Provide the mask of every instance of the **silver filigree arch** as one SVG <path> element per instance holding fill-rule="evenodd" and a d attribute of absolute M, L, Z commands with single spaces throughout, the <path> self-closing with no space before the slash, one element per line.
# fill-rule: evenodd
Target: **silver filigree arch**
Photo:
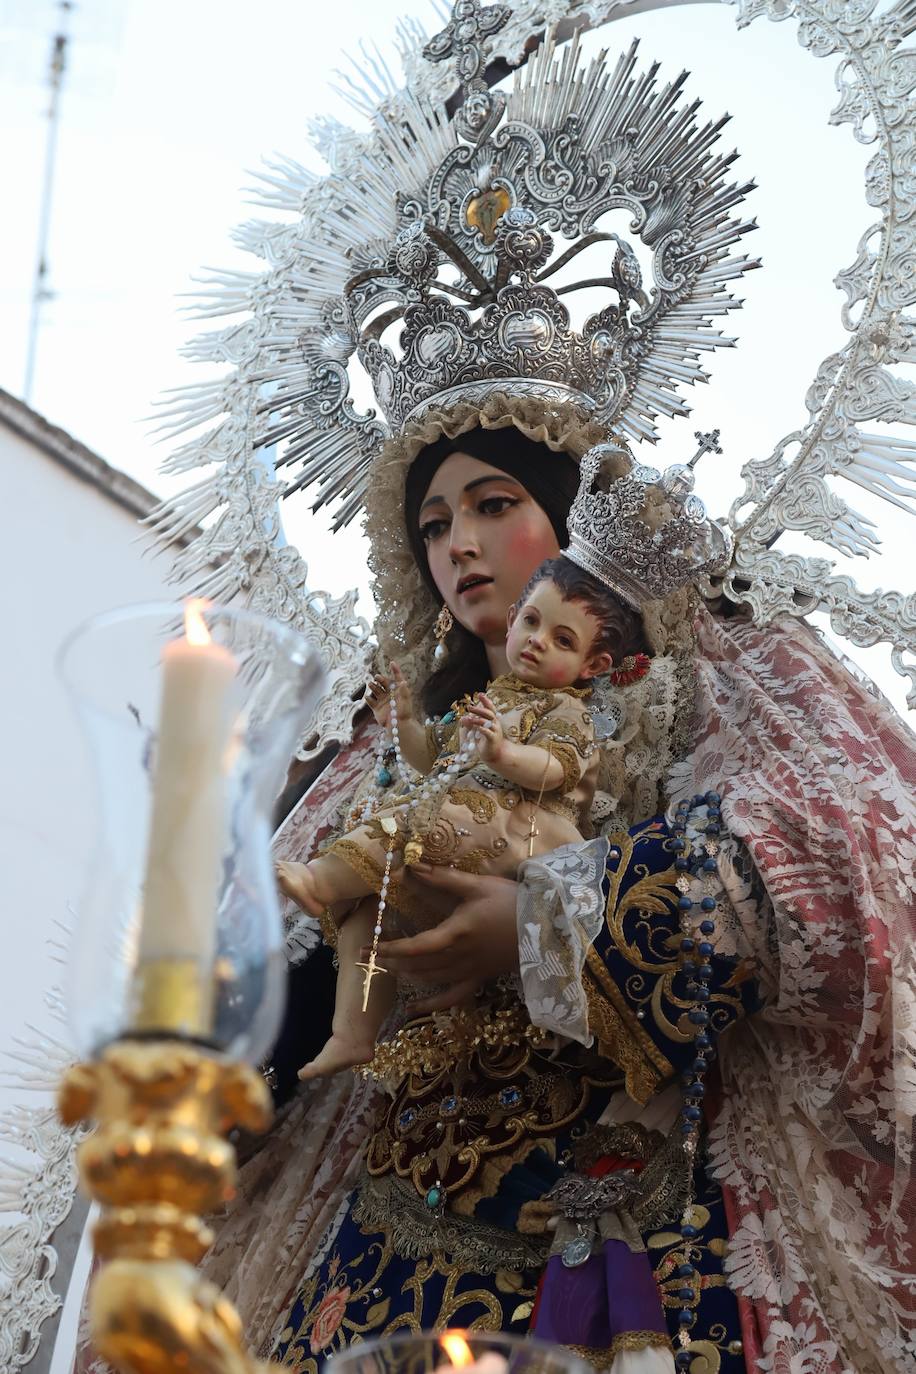
<path fill-rule="evenodd" d="M 798 532 L 847 553 L 869 554 L 876 545 L 869 523 L 828 481 L 852 483 L 911 512 L 916 510 L 916 445 L 884 427 L 916 420 L 916 389 L 888 369 L 908 360 L 916 319 L 904 313 L 916 295 L 916 232 L 911 221 L 916 189 L 910 166 L 916 129 L 916 54 L 902 46 L 916 24 L 914 0 L 900 0 L 878 13 L 877 0 L 737 0 L 739 26 L 761 17 L 798 21 L 800 43 L 815 56 L 839 56 L 839 100 L 830 122 L 851 124 L 856 139 L 878 145 L 867 171 L 866 197 L 879 216 L 859 244 L 853 265 L 838 278 L 847 297 L 841 319 L 850 339 L 823 363 L 807 395 L 808 421 L 741 471 L 746 488 L 730 513 L 737 551 L 721 587 L 730 598 L 749 604 L 757 620 L 824 609 L 834 630 L 859 646 L 888 642 L 896 669 L 911 680 L 910 704 L 916 706 L 916 594 L 861 590 L 825 558 L 783 553 L 772 546 L 780 530 Z M 309 301 L 322 297 L 322 285 L 339 280 L 347 247 L 363 251 L 372 225 L 345 223 L 332 249 L 322 240 L 322 225 L 341 211 L 340 188 L 354 168 L 377 162 L 382 141 L 388 167 L 417 153 L 393 145 L 391 131 L 401 111 L 427 128 L 431 165 L 448 150 L 441 126 L 429 112 L 432 103 L 452 96 L 455 77 L 450 63 L 426 61 L 421 51 L 429 36 L 413 21 L 397 31 L 406 80 L 403 88 L 379 65 L 351 95 L 367 114 L 381 106 L 389 122 L 362 136 L 330 120 L 314 124 L 313 135 L 331 170 L 320 178 L 291 162 L 275 163 L 264 176 L 263 202 L 298 215 L 296 224 L 252 223 L 239 230 L 238 242 L 265 260 L 266 271 L 213 278 L 205 315 L 248 312 L 249 320 L 194 341 L 188 356 L 233 364 L 229 378 L 192 389 L 174 407 L 174 431 L 217 423 L 172 456 L 165 469 L 175 474 L 217 464 L 214 474 L 163 507 L 152 523 L 165 536 L 214 512 L 218 517 L 175 564 L 176 581 L 221 597 L 241 592 L 263 611 L 300 626 L 323 650 L 333 675 L 319 724 L 321 744 L 348 738 L 355 706 L 348 689 L 364 675 L 371 647 L 368 629 L 353 613 L 353 598 L 314 598 L 307 590 L 307 569 L 299 555 L 276 540 L 278 487 L 255 448 L 270 402 L 264 397 L 265 357 L 276 363 L 277 320 L 291 322 L 299 339 L 311 329 L 322 336 L 322 356 L 314 360 L 326 395 L 338 390 L 336 404 L 316 408 L 338 445 L 362 464 L 379 444 L 383 429 L 374 414 L 357 411 L 345 387 L 345 358 L 352 347 L 346 319 L 317 316 Z M 492 80 L 524 59 L 529 38 L 555 24 L 560 38 L 667 4 L 592 0 L 519 0 L 501 30 L 483 39 L 483 69 Z M 274 366 L 269 379 L 282 385 L 283 373 Z M 300 751 L 305 758 L 318 743 L 313 737 Z M 855 324 L 849 311 L 862 305 Z"/>

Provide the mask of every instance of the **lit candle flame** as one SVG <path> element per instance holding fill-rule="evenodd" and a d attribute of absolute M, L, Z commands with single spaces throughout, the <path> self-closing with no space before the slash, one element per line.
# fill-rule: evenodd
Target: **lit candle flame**
<path fill-rule="evenodd" d="M 212 604 L 205 598 L 191 598 L 185 604 L 184 612 L 185 634 L 189 643 L 197 647 L 211 643 L 211 636 L 201 613 Z"/>
<path fill-rule="evenodd" d="M 443 1333 L 440 1338 L 440 1344 L 451 1361 L 452 1365 L 457 1368 L 462 1368 L 474 1362 L 474 1357 L 470 1347 L 463 1334 L 457 1331 Z"/>

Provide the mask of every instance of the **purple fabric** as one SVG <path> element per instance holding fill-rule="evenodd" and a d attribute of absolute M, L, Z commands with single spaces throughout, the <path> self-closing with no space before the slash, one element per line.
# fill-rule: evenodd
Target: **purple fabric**
<path fill-rule="evenodd" d="M 646 1251 L 634 1254 L 624 1242 L 611 1240 L 604 1243 L 602 1253 L 592 1256 L 581 1266 L 567 1268 L 557 1254 L 549 1259 L 542 1284 L 532 1331 L 538 1337 L 555 1343 L 607 1348 L 618 1334 L 629 1330 L 656 1331 L 666 1336 L 667 1328 L 659 1292 Z"/>

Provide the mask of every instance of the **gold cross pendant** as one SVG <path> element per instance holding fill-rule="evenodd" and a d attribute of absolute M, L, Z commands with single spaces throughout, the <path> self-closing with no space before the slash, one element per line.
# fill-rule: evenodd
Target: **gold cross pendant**
<path fill-rule="evenodd" d="M 535 844 L 535 840 L 539 835 L 539 831 L 536 824 L 536 813 L 532 811 L 529 823 L 528 846 L 528 858 L 533 857 Z"/>
<path fill-rule="evenodd" d="M 377 963 L 375 949 L 372 948 L 368 963 L 357 962 L 356 967 L 364 970 L 364 978 L 362 1010 L 365 1014 L 367 1010 L 371 983 L 373 976 L 389 972 Z"/>

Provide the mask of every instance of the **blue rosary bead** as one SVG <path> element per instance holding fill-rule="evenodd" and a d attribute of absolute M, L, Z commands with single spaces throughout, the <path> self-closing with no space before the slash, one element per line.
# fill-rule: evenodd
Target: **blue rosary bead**
<path fill-rule="evenodd" d="M 715 858 L 711 856 L 705 858 L 702 864 L 703 871 L 708 872 L 716 871 L 717 867 L 717 862 Z"/>
<path fill-rule="evenodd" d="M 721 802 L 721 797 L 719 793 L 715 791 L 710 791 L 705 794 L 704 799 L 707 805 L 716 806 Z"/>
<path fill-rule="evenodd" d="M 695 1074 L 704 1073 L 708 1066 L 706 1060 L 701 1057 L 697 1057 L 693 1062 L 691 1066 L 691 1071 Z"/>
<path fill-rule="evenodd" d="M 709 1021 L 709 1015 L 705 1010 L 695 1009 L 688 1012 L 688 1020 L 693 1024 L 703 1026 L 707 1025 Z"/>
<path fill-rule="evenodd" d="M 700 905 L 702 910 L 707 911 L 715 910 L 717 904 L 715 899 L 711 896 L 706 896 L 701 899 Z"/>
<path fill-rule="evenodd" d="M 678 1312 L 678 1322 L 680 1326 L 685 1327 L 692 1326 L 695 1320 L 695 1315 L 690 1309 L 684 1308 Z"/>
<path fill-rule="evenodd" d="M 696 1048 L 707 1052 L 711 1046 L 711 1040 L 707 1033 L 702 1033 L 696 1036 L 694 1043 Z"/>
<path fill-rule="evenodd" d="M 693 1360 L 694 1356 L 689 1350 L 681 1349 L 675 1354 L 675 1364 L 677 1368 L 682 1370 L 687 1369 Z"/>
<path fill-rule="evenodd" d="M 387 767 L 383 766 L 379 768 L 376 777 L 377 784 L 383 787 L 389 787 L 392 783 L 393 779 L 390 771 Z"/>
<path fill-rule="evenodd" d="M 698 1107 L 690 1106 L 685 1106 L 682 1111 L 682 1116 L 686 1122 L 698 1122 L 701 1117 L 701 1111 Z"/>
<path fill-rule="evenodd" d="M 681 951 L 688 952 L 695 949 L 695 942 L 693 938 L 688 936 L 682 938 L 680 947 Z"/>
<path fill-rule="evenodd" d="M 693 1301 L 694 1295 L 693 1289 L 685 1287 L 678 1290 L 677 1293 L 678 1298 L 685 1302 Z"/>
<path fill-rule="evenodd" d="M 686 1120 L 682 1120 L 680 1129 L 683 1136 L 688 1137 L 692 1135 L 696 1132 L 697 1128 L 696 1124 Z"/>
<path fill-rule="evenodd" d="M 693 975 L 696 971 L 696 964 L 691 960 L 685 960 L 681 966 L 683 972 L 688 975 Z"/>
<path fill-rule="evenodd" d="M 709 941 L 704 940 L 699 943 L 698 950 L 701 956 L 705 958 L 710 956 L 714 953 L 714 949 L 712 945 Z M 712 926 L 713 930 L 715 929 L 713 922 L 701 922 L 700 930 L 705 934 L 712 933 L 703 929 L 704 926 Z"/>
<path fill-rule="evenodd" d="M 713 971 L 712 966 L 707 963 L 702 963 L 697 970 L 697 977 L 709 979 L 708 978 L 712 977 Z"/>
<path fill-rule="evenodd" d="M 697 1228 L 691 1224 L 686 1223 L 681 1226 L 680 1231 L 682 1238 L 687 1239 L 693 1239 L 699 1234 Z"/>
<path fill-rule="evenodd" d="M 693 1264 L 685 1263 L 678 1266 L 674 1273 L 674 1277 L 679 1278 L 685 1278 L 692 1277 L 696 1271 Z"/>
<path fill-rule="evenodd" d="M 680 910 L 691 910 L 694 904 L 693 900 L 688 895 L 682 895 L 679 899 L 678 904 Z"/>
<path fill-rule="evenodd" d="M 699 984 L 693 991 L 693 995 L 697 1001 L 702 1003 L 708 1001 L 710 997 L 709 989 Z"/>
<path fill-rule="evenodd" d="M 686 847 L 686 841 L 682 838 L 676 838 L 672 840 L 672 848 L 676 851 L 683 851 Z"/>
<path fill-rule="evenodd" d="M 718 824 L 712 823 L 708 823 L 705 829 L 705 833 L 710 836 L 718 836 L 720 833 L 720 828 Z"/>
<path fill-rule="evenodd" d="M 705 1086 L 701 1083 L 697 1081 L 690 1084 L 687 1096 L 691 1098 L 698 1099 L 705 1097 Z"/>
<path fill-rule="evenodd" d="M 689 869 L 689 862 L 687 858 L 679 855 L 675 860 L 674 866 L 677 871 L 684 871 Z"/>
<path fill-rule="evenodd" d="M 706 801 L 706 794 L 695 794 L 693 798 L 693 802 L 692 804 L 694 808 L 704 805 Z"/>

